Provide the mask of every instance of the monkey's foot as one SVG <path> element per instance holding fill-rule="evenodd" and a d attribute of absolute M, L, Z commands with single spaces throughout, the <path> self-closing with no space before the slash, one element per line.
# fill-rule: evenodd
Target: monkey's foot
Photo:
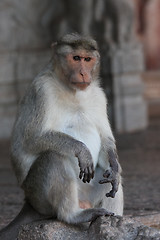
<path fill-rule="evenodd" d="M 111 183 L 112 187 L 112 189 L 108 194 L 107 192 L 106 197 L 109 197 L 114 198 L 116 193 L 118 190 L 120 175 L 116 172 L 111 169 L 110 170 L 106 170 L 104 174 L 103 173 L 103 177 L 106 178 L 99 181 L 100 184 L 108 183 Z"/>
<path fill-rule="evenodd" d="M 96 208 L 98 209 L 94 209 L 94 212 L 92 217 L 91 222 L 95 221 L 98 217 L 105 216 L 114 216 L 114 213 L 110 212 L 109 213 L 106 209 L 102 208 Z"/>

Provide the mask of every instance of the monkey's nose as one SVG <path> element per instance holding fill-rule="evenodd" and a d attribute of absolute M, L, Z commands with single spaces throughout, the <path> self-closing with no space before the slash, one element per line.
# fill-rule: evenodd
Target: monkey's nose
<path fill-rule="evenodd" d="M 85 81 L 84 77 L 85 77 L 83 72 L 80 72 L 80 76 L 83 80 L 83 83 Z"/>

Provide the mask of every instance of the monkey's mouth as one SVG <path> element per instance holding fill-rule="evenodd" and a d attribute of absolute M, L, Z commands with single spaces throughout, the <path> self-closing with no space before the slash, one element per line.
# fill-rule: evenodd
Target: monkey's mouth
<path fill-rule="evenodd" d="M 72 84 L 77 88 L 81 90 L 83 90 L 87 88 L 90 84 L 90 82 L 71 82 L 71 84 Z"/>

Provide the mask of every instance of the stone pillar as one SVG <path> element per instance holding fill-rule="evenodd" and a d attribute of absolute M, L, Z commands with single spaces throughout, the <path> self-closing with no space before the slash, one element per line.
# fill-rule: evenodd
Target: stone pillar
<path fill-rule="evenodd" d="M 116 131 L 132 131 L 144 128 L 147 124 L 147 116 L 145 103 L 143 99 L 143 87 L 140 74 L 143 69 L 143 54 L 141 48 L 135 39 L 133 31 L 133 17 L 133 8 L 130 0 L 86 0 L 80 1 L 68 0 L 49 0 L 43 1 L 40 5 L 39 0 L 26 0 L 28 1 L 10 0 L 2 0 L 0 4 L 0 66 L 0 138 L 10 136 L 17 109 L 17 103 L 24 92 L 28 84 L 45 65 L 50 57 L 50 46 L 52 39 L 56 40 L 57 36 L 74 31 L 85 34 L 93 35 L 98 41 L 100 47 L 102 58 L 102 69 L 101 74 L 105 89 L 109 96 L 110 105 L 109 111 L 113 117 Z"/>
<path fill-rule="evenodd" d="M 0 138 L 6 138 L 10 137 L 11 133 L 17 110 L 17 104 L 20 98 L 23 94 L 28 84 L 45 65 L 50 55 L 49 47 L 51 42 L 50 35 L 47 27 L 45 14 L 48 8 L 52 9 L 51 0 L 44 1 L 39 4 L 39 0 L 29 0 L 25 1 L 13 0 L 2 0 L 0 4 L 0 78 Z"/>
<path fill-rule="evenodd" d="M 138 130 L 143 129 L 147 126 L 147 109 L 146 104 L 143 98 L 143 85 L 141 77 L 141 74 L 144 70 L 144 65 L 143 50 L 140 44 L 137 42 L 134 31 L 134 8 L 132 2 L 127 0 L 110 0 L 106 1 L 104 0 L 99 7 L 102 11 L 97 15 L 101 17 L 100 21 L 103 21 L 104 25 L 104 36 L 102 42 L 103 48 L 102 53 L 102 73 L 103 81 L 106 82 L 106 91 L 109 86 L 110 92 L 110 96 L 112 104 L 112 117 L 114 124 L 115 130 L 118 132 L 130 132 Z"/>
<path fill-rule="evenodd" d="M 114 101 L 115 129 L 119 132 L 129 132 L 137 130 L 144 129 L 147 125 L 147 109 L 146 104 L 143 98 L 144 85 L 143 85 L 141 77 L 141 73 L 144 69 L 143 60 L 143 55 L 142 48 L 139 46 L 132 47 L 128 46 L 124 46 L 123 48 L 119 48 L 111 52 L 111 63 L 112 61 L 111 67 L 113 83 Z"/>

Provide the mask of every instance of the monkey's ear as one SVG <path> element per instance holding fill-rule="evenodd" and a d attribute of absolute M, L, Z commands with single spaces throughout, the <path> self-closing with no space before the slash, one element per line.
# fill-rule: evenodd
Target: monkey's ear
<path fill-rule="evenodd" d="M 51 45 L 52 50 L 57 44 L 57 42 L 53 42 Z"/>

